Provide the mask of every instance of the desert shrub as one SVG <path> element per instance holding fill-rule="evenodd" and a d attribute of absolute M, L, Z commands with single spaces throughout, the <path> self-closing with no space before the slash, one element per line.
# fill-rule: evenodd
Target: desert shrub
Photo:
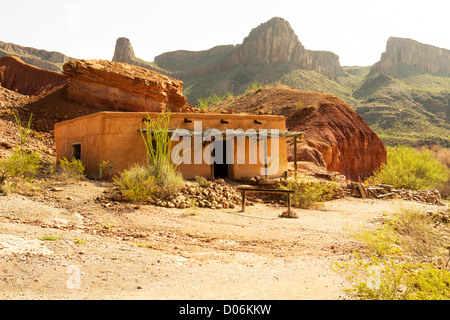
<path fill-rule="evenodd" d="M 450 295 L 450 272 L 445 269 L 440 269 L 430 263 L 418 264 L 396 261 L 392 259 L 383 259 L 376 257 L 372 257 L 369 261 L 365 261 L 356 253 L 356 262 L 335 263 L 333 269 L 344 276 L 351 284 L 350 288 L 345 291 L 361 300 L 447 300 Z"/>
<path fill-rule="evenodd" d="M 145 202 L 156 190 L 156 180 L 149 168 L 138 164 L 128 169 L 121 172 L 120 177 L 113 177 L 113 180 L 118 186 L 123 195 L 131 200 L 132 202 L 140 204 Z"/>
<path fill-rule="evenodd" d="M 183 177 L 176 169 L 177 166 L 171 160 L 171 137 L 168 131 L 169 127 L 170 113 L 161 113 L 156 120 L 147 117 L 145 124 L 145 128 L 141 128 L 141 134 L 147 150 L 146 165 L 136 164 L 129 169 L 122 172 L 119 177 L 112 178 L 123 194 L 133 202 L 140 204 L 146 202 L 149 197 L 154 195 L 160 198 L 165 198 L 178 192 L 185 184 Z"/>
<path fill-rule="evenodd" d="M 84 173 L 85 167 L 82 162 L 81 160 L 73 158 L 73 159 L 69 161 L 69 160 L 64 157 L 59 160 L 59 165 L 62 170 L 61 175 L 66 178 L 80 180 L 84 178 Z"/>
<path fill-rule="evenodd" d="M 99 169 L 99 178 L 101 179 L 105 179 L 106 176 L 106 179 L 111 179 L 110 173 L 108 170 L 112 169 L 112 164 L 108 161 L 104 160 L 103 162 L 98 165 Z"/>
<path fill-rule="evenodd" d="M 220 95 L 213 93 L 209 96 L 204 98 L 200 98 L 198 99 L 196 104 L 195 105 L 196 108 L 204 110 L 211 106 L 212 106 L 222 101 L 233 97 L 233 95 L 229 92 L 225 93 L 227 94 Z"/>
<path fill-rule="evenodd" d="M 45 235 L 39 238 L 42 241 L 56 241 L 60 239 L 60 237 L 55 235 Z"/>
<path fill-rule="evenodd" d="M 34 114 L 31 114 L 26 127 L 23 127 L 20 119 L 18 115 L 12 110 L 16 123 L 18 127 L 19 135 L 21 143 L 22 144 L 26 144 L 28 140 L 28 138 L 31 133 L 31 123 L 33 115 Z"/>
<path fill-rule="evenodd" d="M 380 227 L 369 230 L 365 230 L 357 234 L 356 238 L 364 243 L 369 250 L 370 259 L 362 259 L 359 254 L 355 253 L 356 260 L 348 262 L 334 264 L 333 269 L 344 276 L 350 282 L 351 286 L 348 292 L 359 299 L 382 300 L 434 300 L 447 299 L 450 295 L 450 270 L 439 268 L 430 263 L 423 263 L 442 251 L 448 245 L 445 238 L 440 236 L 437 232 L 434 218 L 416 209 L 403 209 L 384 221 Z"/>
<path fill-rule="evenodd" d="M 175 191 L 184 186 L 185 184 L 183 177 L 176 169 L 178 166 L 171 161 L 171 137 L 168 131 L 170 118 L 170 113 L 161 113 L 155 121 L 148 116 L 145 122 L 145 130 L 140 130 L 147 150 L 147 166 L 149 169 L 151 174 L 156 178 L 158 185 L 165 187 L 166 189 Z"/>
<path fill-rule="evenodd" d="M 432 151 L 424 149 L 418 151 L 411 147 L 405 146 L 393 147 L 388 148 L 387 161 L 385 165 L 379 170 L 375 172 L 374 176 L 368 180 L 372 183 L 383 183 L 390 184 L 398 188 L 404 188 L 416 190 L 427 189 L 441 189 L 449 179 L 449 170 L 435 158 Z"/>
<path fill-rule="evenodd" d="M 285 181 L 284 185 L 279 186 L 280 189 L 289 190 L 294 190 L 294 192 L 291 196 L 291 205 L 295 207 L 304 208 L 313 208 L 317 207 L 320 202 L 331 200 L 337 188 L 334 184 L 330 183 L 309 182 L 302 178 L 298 181 L 293 179 L 289 179 Z M 287 196 L 284 197 L 287 199 Z"/>
<path fill-rule="evenodd" d="M 389 221 L 396 233 L 400 235 L 400 243 L 406 252 L 419 256 L 432 256 L 438 253 L 440 243 L 434 227 L 434 221 L 431 216 L 424 214 L 418 210 L 408 209 L 400 210 L 400 213 L 395 214 Z"/>
<path fill-rule="evenodd" d="M 263 84 L 256 80 L 250 84 L 245 91 L 245 95 L 246 94 L 256 91 L 260 91 L 263 87 Z"/>
<path fill-rule="evenodd" d="M 198 184 L 202 187 L 207 188 L 211 186 L 211 181 L 209 181 L 205 178 L 200 176 L 196 176 L 195 179 Z"/>
<path fill-rule="evenodd" d="M 0 191 L 8 195 L 13 187 L 12 180 L 15 179 L 23 179 L 28 181 L 34 178 L 37 171 L 41 166 L 40 161 L 40 156 L 37 152 L 33 152 L 28 150 L 23 150 L 17 147 L 14 151 L 12 155 L 7 159 L 0 159 Z"/>
<path fill-rule="evenodd" d="M 354 237 L 358 240 L 363 242 L 371 253 L 378 256 L 393 255 L 403 254 L 403 250 L 400 244 L 400 236 L 396 233 L 392 224 L 386 223 L 388 224 L 383 224 L 383 226 L 375 230 L 367 229 L 362 230 L 354 234 Z"/>
<path fill-rule="evenodd" d="M 421 211 L 413 209 L 403 209 L 393 214 L 379 227 L 373 230 L 369 229 L 364 230 L 355 234 L 356 238 L 365 243 L 372 252 L 380 256 L 401 254 L 406 253 L 421 257 L 432 256 L 437 253 L 443 244 L 439 242 L 439 238 L 434 227 L 435 222 L 431 216 L 423 214 Z"/>

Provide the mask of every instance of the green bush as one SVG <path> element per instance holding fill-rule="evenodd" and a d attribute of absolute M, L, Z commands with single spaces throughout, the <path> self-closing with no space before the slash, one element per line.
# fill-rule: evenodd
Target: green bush
<path fill-rule="evenodd" d="M 250 84 L 245 91 L 245 95 L 246 94 L 256 91 L 260 91 L 263 87 L 263 84 L 256 80 Z"/>
<path fill-rule="evenodd" d="M 202 187 L 207 188 L 211 186 L 211 181 L 209 181 L 205 178 L 200 176 L 196 176 L 195 179 L 198 184 Z"/>
<path fill-rule="evenodd" d="M 85 167 L 82 162 L 81 160 L 73 158 L 73 159 L 69 161 L 69 160 L 64 157 L 59 160 L 60 166 L 62 170 L 62 175 L 65 177 L 73 179 L 80 180 L 84 178 L 84 173 Z"/>
<path fill-rule="evenodd" d="M 156 188 L 156 180 L 152 173 L 150 169 L 141 165 L 137 164 L 132 167 L 128 169 L 121 172 L 120 177 L 114 177 L 113 180 L 118 186 L 123 195 L 131 200 L 132 202 L 140 204 L 144 203 L 155 192 Z"/>
<path fill-rule="evenodd" d="M 351 287 L 345 291 L 357 298 L 363 300 L 448 300 L 450 296 L 450 271 L 444 269 L 440 269 L 430 263 L 418 264 L 406 262 L 401 262 L 390 259 L 381 259 L 373 256 L 368 262 L 364 260 L 356 253 L 356 262 L 335 263 L 333 269 L 344 276 L 351 283 Z"/>
<path fill-rule="evenodd" d="M 318 207 L 318 203 L 326 201 L 331 200 L 337 188 L 337 186 L 331 183 L 308 182 L 304 179 L 300 179 L 300 182 L 293 179 L 289 179 L 285 181 L 284 185 L 280 185 L 279 188 L 283 190 L 294 190 L 294 192 L 291 196 L 291 205 L 295 207 L 303 208 L 305 209 Z"/>
<path fill-rule="evenodd" d="M 227 92 L 227 93 L 223 95 L 219 95 L 215 93 L 213 93 L 209 96 L 205 98 L 202 98 L 198 99 L 196 104 L 195 105 L 196 108 L 204 110 L 211 106 L 212 106 L 222 101 L 233 97 L 233 95 L 229 92 Z"/>
<path fill-rule="evenodd" d="M 437 228 L 436 221 L 433 217 L 418 210 L 410 209 L 403 209 L 384 221 L 380 227 L 373 229 L 366 229 L 356 235 L 357 239 L 363 242 L 369 250 L 370 259 L 362 259 L 359 254 L 355 253 L 356 260 L 348 262 L 334 264 L 333 269 L 344 276 L 350 282 L 351 286 L 347 291 L 358 299 L 381 300 L 447 300 L 450 296 L 450 271 L 444 268 L 440 268 L 428 262 L 433 260 L 432 258 L 438 256 L 447 251 L 446 237 Z M 443 225 L 444 231 L 448 230 L 448 226 Z"/>
<path fill-rule="evenodd" d="M 374 230 L 370 229 L 365 229 L 355 234 L 356 238 L 365 243 L 371 252 L 380 256 L 389 255 L 405 254 L 414 255 L 420 257 L 428 257 L 438 253 L 440 249 L 443 249 L 443 244 L 439 242 L 439 238 L 434 227 L 435 223 L 432 217 L 424 214 L 418 210 L 410 209 L 403 209 L 395 213 L 380 226 Z"/>
<path fill-rule="evenodd" d="M 8 183 L 11 178 L 23 178 L 27 180 L 31 179 L 35 176 L 37 169 L 41 168 L 40 159 L 40 155 L 36 152 L 32 152 L 28 150 L 23 150 L 17 147 L 12 154 L 8 159 L 0 159 L 0 183 L 4 185 Z"/>
<path fill-rule="evenodd" d="M 449 170 L 435 158 L 432 151 L 425 149 L 418 151 L 411 147 L 405 146 L 388 148 L 387 159 L 386 164 L 371 177 L 368 181 L 374 183 L 384 183 L 392 185 L 397 188 L 403 188 L 416 190 L 431 189 L 441 189 L 449 179 Z"/>

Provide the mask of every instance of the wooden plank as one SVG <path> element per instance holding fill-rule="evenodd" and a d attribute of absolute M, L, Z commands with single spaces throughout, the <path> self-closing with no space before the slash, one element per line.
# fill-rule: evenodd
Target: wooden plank
<path fill-rule="evenodd" d="M 377 197 L 378 196 L 372 189 L 368 189 L 368 190 L 373 196 Z"/>
<path fill-rule="evenodd" d="M 377 198 L 382 198 L 388 196 L 396 194 L 392 192 L 390 193 L 385 194 L 381 195 L 378 195 Z"/>
<path fill-rule="evenodd" d="M 253 188 L 241 187 L 236 188 L 239 190 L 251 191 L 260 192 L 278 193 L 294 193 L 294 190 L 289 190 L 291 189 L 286 190 L 276 189 L 269 189 Z"/>
<path fill-rule="evenodd" d="M 357 186 L 363 199 L 366 199 L 366 196 L 363 188 L 361 182 L 360 184 L 358 181 Z"/>

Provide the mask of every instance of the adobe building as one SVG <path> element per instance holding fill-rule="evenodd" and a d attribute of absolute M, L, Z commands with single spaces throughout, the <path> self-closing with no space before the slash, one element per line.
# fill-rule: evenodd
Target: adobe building
<path fill-rule="evenodd" d="M 286 120 L 284 116 L 228 114 L 193 113 L 171 113 L 168 127 L 171 133 L 185 133 L 172 141 L 172 149 L 182 161 L 177 168 L 186 179 L 202 176 L 208 179 L 222 177 L 237 179 L 257 176 L 282 177 L 287 169 L 287 152 L 286 139 L 293 136 L 298 137 L 301 133 L 286 132 Z M 104 160 L 112 164 L 111 175 L 117 175 L 122 171 L 137 163 L 146 164 L 146 146 L 143 138 L 147 129 L 146 124 L 148 118 L 157 119 L 159 113 L 135 112 L 99 112 L 93 114 L 61 122 L 55 125 L 55 139 L 57 159 L 65 158 L 70 159 L 75 158 L 80 159 L 85 166 L 85 173 L 92 177 L 99 177 L 99 166 Z M 200 136 L 201 145 L 196 144 Z M 226 134 L 233 131 L 236 135 Z"/>

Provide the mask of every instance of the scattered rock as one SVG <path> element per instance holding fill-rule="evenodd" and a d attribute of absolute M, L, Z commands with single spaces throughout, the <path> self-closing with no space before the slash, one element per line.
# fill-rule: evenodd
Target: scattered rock
<path fill-rule="evenodd" d="M 279 215 L 280 217 L 287 218 L 298 218 L 298 215 L 294 212 L 291 210 L 290 212 L 286 211 Z"/>

